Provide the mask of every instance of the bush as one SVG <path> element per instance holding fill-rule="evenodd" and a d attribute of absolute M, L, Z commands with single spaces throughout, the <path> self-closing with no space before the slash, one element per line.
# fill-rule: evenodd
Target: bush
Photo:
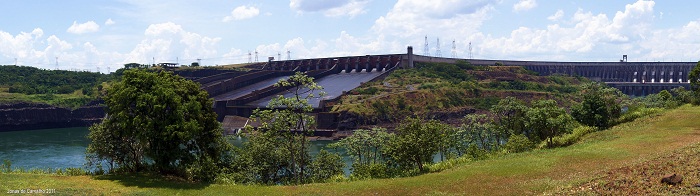
<path fill-rule="evenodd" d="M 534 148 L 535 146 L 534 142 L 530 141 L 525 135 L 521 134 L 516 134 L 518 135 L 511 135 L 508 140 L 504 147 L 507 152 L 511 152 L 516 153 L 528 151 Z"/>
<path fill-rule="evenodd" d="M 550 147 L 563 147 L 571 145 L 579 141 L 584 136 L 590 133 L 592 133 L 598 130 L 596 127 L 586 126 L 579 126 L 572 131 L 572 133 L 568 134 L 567 134 L 553 138 L 553 141 Z M 542 143 L 541 146 L 542 147 L 546 146 L 546 143 Z"/>
<path fill-rule="evenodd" d="M 438 172 L 453 168 L 457 166 L 462 165 L 471 161 L 473 161 L 472 160 L 466 157 L 461 157 L 454 159 L 450 159 L 433 164 L 426 165 L 427 169 L 428 167 L 429 172 Z"/>
<path fill-rule="evenodd" d="M 648 116 L 662 112 L 665 109 L 659 108 L 638 108 L 633 111 L 629 111 L 623 115 L 615 121 L 615 124 L 619 124 L 634 121 L 635 119 L 643 117 Z"/>
<path fill-rule="evenodd" d="M 321 150 L 318 155 L 316 155 L 315 159 L 311 162 L 310 167 L 312 175 L 312 181 L 317 182 L 324 182 L 333 177 L 338 175 L 342 175 L 343 171 L 344 163 L 339 154 L 331 153 L 325 150 Z"/>
<path fill-rule="evenodd" d="M 393 176 L 393 169 L 388 167 L 388 165 L 384 163 L 359 164 L 353 163 L 352 168 L 352 173 L 350 177 L 351 179 L 356 180 L 376 178 L 388 178 Z"/>

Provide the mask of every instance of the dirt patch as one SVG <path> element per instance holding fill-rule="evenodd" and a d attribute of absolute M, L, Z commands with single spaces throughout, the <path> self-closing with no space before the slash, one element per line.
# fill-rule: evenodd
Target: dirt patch
<path fill-rule="evenodd" d="M 610 170 L 601 177 L 561 193 L 556 193 L 553 195 L 570 194 L 578 195 L 583 194 L 610 195 L 700 195 L 700 187 L 695 186 L 700 183 L 700 143 L 696 143 L 650 160 Z M 677 185 L 669 185 L 661 182 L 661 178 L 669 174 L 678 174 L 683 176 L 683 181 Z"/>

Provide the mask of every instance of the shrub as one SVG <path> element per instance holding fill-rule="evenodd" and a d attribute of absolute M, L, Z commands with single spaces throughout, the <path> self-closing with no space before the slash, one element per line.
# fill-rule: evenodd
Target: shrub
<path fill-rule="evenodd" d="M 633 111 L 629 111 L 623 115 L 615 121 L 615 124 L 619 124 L 623 123 L 630 122 L 638 118 L 639 118 L 652 115 L 652 114 L 656 114 L 661 112 L 665 110 L 661 108 L 639 108 Z"/>
<path fill-rule="evenodd" d="M 518 135 L 511 135 L 508 140 L 504 147 L 506 151 L 516 153 L 528 151 L 534 148 L 535 146 L 534 142 L 530 141 L 525 135 L 521 134 L 516 134 Z"/>
<path fill-rule="evenodd" d="M 552 141 L 551 147 L 563 147 L 571 145 L 579 141 L 584 136 L 590 133 L 592 133 L 598 130 L 596 127 L 586 126 L 579 126 L 572 131 L 572 133 L 568 134 L 567 134 L 553 138 L 553 143 Z M 543 143 L 540 147 L 544 147 L 547 144 Z"/>
<path fill-rule="evenodd" d="M 393 169 L 388 167 L 388 165 L 384 163 L 359 164 L 353 163 L 352 168 L 352 173 L 350 177 L 351 179 L 356 180 L 376 178 L 388 178 L 393 176 Z"/>
<path fill-rule="evenodd" d="M 453 168 L 457 166 L 462 165 L 471 161 L 473 161 L 472 160 L 466 157 L 461 157 L 454 159 L 450 159 L 433 164 L 429 164 L 425 166 L 428 168 L 429 172 L 438 172 Z"/>
<path fill-rule="evenodd" d="M 321 150 L 314 160 L 311 162 L 310 167 L 312 175 L 312 180 L 315 182 L 324 182 L 329 179 L 335 176 L 343 174 L 343 170 L 344 164 L 339 154 L 331 153 L 325 150 Z"/>

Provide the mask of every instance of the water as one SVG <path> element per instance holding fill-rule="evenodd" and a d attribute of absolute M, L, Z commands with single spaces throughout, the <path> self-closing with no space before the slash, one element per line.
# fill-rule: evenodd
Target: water
<path fill-rule="evenodd" d="M 12 166 L 22 167 L 27 169 L 36 168 L 40 169 L 53 168 L 83 167 L 85 160 L 85 150 L 89 142 L 86 137 L 89 131 L 84 127 L 72 128 L 52 129 L 8 132 L 0 132 L 0 160 L 11 160 Z"/>
<path fill-rule="evenodd" d="M 85 150 L 89 143 L 89 141 L 86 137 L 89 132 L 88 128 L 84 127 L 73 128 L 51 129 L 8 132 L 0 132 L 0 161 L 5 160 L 10 160 L 13 167 L 21 167 L 27 169 L 38 168 L 36 169 L 79 167 L 83 167 L 85 163 Z M 325 147 L 335 141 L 311 141 L 310 153 L 313 157 L 322 149 L 332 152 L 336 152 L 335 149 L 329 149 Z M 347 156 L 344 150 L 340 149 L 338 152 L 342 157 L 347 166 L 343 169 L 348 176 L 350 172 L 351 158 Z M 241 138 L 237 138 L 229 141 L 238 147 L 246 140 Z"/>

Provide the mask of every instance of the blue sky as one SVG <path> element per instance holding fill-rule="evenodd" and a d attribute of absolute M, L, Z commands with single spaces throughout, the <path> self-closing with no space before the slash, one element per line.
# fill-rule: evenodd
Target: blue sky
<path fill-rule="evenodd" d="M 187 64 L 200 59 L 203 65 L 231 64 L 248 62 L 248 52 L 258 51 L 258 59 L 263 62 L 270 56 L 286 58 L 288 50 L 292 59 L 353 55 L 405 53 L 407 45 L 413 46 L 416 53 L 423 54 L 426 35 L 428 37 L 430 55 L 435 55 L 438 37 L 442 56 L 452 57 L 454 40 L 456 57 L 469 57 L 469 42 L 473 43 L 471 53 L 474 58 L 495 59 L 568 61 L 616 61 L 625 53 L 631 61 L 700 61 L 700 14 L 694 8 L 700 7 L 700 1 L 651 1 L 641 0 L 611 1 L 593 0 L 579 1 L 547 0 L 335 0 L 241 1 L 207 0 L 194 1 L 172 0 L 120 0 L 86 1 L 9 0 L 0 2 L 0 64 L 18 64 L 54 70 L 57 56 L 60 69 L 113 71 L 127 63 L 177 62 Z"/>

